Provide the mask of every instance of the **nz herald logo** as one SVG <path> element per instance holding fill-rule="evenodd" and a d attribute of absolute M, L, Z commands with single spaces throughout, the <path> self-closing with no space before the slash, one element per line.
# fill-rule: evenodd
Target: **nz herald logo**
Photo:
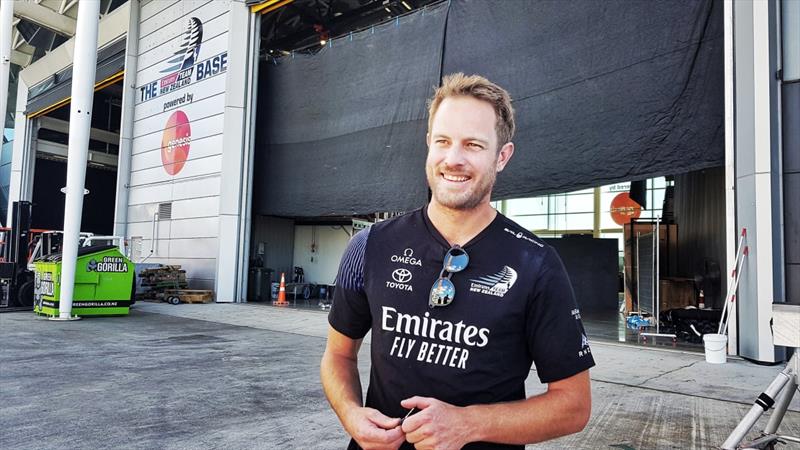
<path fill-rule="evenodd" d="M 514 285 L 518 277 L 517 272 L 509 266 L 505 266 L 497 273 L 475 279 L 471 279 L 470 291 L 487 295 L 490 295 L 502 298 Z"/>
<path fill-rule="evenodd" d="M 227 68 L 227 51 L 223 52 L 200 61 L 201 46 L 203 39 L 203 25 L 201 20 L 196 17 L 191 17 L 188 21 L 182 36 L 181 45 L 168 61 L 160 73 L 167 74 L 158 80 L 147 83 L 139 87 L 140 95 L 140 101 L 146 101 L 190 85 L 215 75 L 226 72 Z"/>
<path fill-rule="evenodd" d="M 108 273 L 124 273 L 128 272 L 128 266 L 123 257 L 104 256 L 100 261 L 96 261 L 93 257 L 87 264 L 86 270 L 89 272 Z"/>

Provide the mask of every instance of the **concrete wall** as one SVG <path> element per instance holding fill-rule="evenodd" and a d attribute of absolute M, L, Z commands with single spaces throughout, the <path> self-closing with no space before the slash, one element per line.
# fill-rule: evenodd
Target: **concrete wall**
<path fill-rule="evenodd" d="M 334 226 L 304 225 L 295 227 L 294 265 L 304 268 L 305 281 L 320 284 L 333 284 L 335 280 L 341 258 L 346 248 L 352 234 L 352 226 Z"/>
<path fill-rule="evenodd" d="M 128 200 L 127 236 L 141 236 L 143 240 L 143 254 L 148 261 L 183 265 L 192 287 L 214 289 L 219 249 L 220 201 L 227 68 L 231 63 L 227 59 L 231 1 L 226 0 L 142 1 L 139 26 L 138 66 L 135 81 L 137 92 L 135 101 L 130 182 Z M 171 204 L 171 219 L 161 215 L 152 226 L 160 204 Z M 194 60 L 182 71 L 179 66 L 194 49 Z M 202 40 L 199 35 L 198 22 L 202 28 Z M 184 74 L 187 81 L 179 81 Z"/>
<path fill-rule="evenodd" d="M 780 167 L 779 158 L 778 98 L 779 93 L 775 77 L 776 63 L 776 2 L 733 1 L 733 26 L 735 98 L 732 105 L 734 113 L 736 200 L 736 220 L 737 232 L 743 228 L 747 230 L 746 244 L 750 250 L 742 269 L 736 301 L 738 320 L 738 355 L 767 363 L 783 361 L 785 349 L 773 346 L 771 328 L 772 302 L 783 302 L 783 250 Z"/>

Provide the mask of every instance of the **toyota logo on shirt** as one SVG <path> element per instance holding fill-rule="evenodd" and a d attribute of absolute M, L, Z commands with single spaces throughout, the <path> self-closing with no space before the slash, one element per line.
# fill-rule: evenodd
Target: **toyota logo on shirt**
<path fill-rule="evenodd" d="M 398 268 L 392 272 L 392 277 L 396 282 L 401 283 L 406 283 L 411 280 L 412 276 L 411 272 L 407 269 L 403 268 Z"/>

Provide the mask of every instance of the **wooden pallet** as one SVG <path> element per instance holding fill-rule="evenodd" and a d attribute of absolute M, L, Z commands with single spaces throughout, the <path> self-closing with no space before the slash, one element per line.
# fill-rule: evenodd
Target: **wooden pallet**
<path fill-rule="evenodd" d="M 169 300 L 176 298 L 183 303 L 209 303 L 213 302 L 213 291 L 209 290 L 174 289 L 166 289 L 163 294 L 166 302 L 175 303 Z"/>
<path fill-rule="evenodd" d="M 142 298 L 147 298 L 165 301 L 168 299 L 163 295 L 168 290 L 179 290 L 188 288 L 188 283 L 186 279 L 186 271 L 181 269 L 181 265 L 167 265 L 159 267 L 142 270 L 139 274 L 141 281 L 140 285 L 141 291 L 137 293 L 137 299 Z"/>

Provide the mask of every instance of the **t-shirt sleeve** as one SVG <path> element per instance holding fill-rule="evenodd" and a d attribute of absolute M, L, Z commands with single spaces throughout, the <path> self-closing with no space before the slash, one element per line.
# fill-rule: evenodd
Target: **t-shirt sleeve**
<path fill-rule="evenodd" d="M 547 383 L 564 379 L 581 372 L 595 365 L 571 284 L 562 262 L 554 249 L 548 246 L 540 267 L 528 305 L 527 316 L 527 327 L 528 348 L 535 365 L 541 382 Z"/>
<path fill-rule="evenodd" d="M 371 327 L 372 318 L 364 288 L 364 256 L 368 237 L 369 229 L 364 229 L 353 236 L 342 258 L 337 275 L 332 307 L 328 317 L 329 324 L 339 332 L 353 339 L 360 339 L 364 337 Z"/>

